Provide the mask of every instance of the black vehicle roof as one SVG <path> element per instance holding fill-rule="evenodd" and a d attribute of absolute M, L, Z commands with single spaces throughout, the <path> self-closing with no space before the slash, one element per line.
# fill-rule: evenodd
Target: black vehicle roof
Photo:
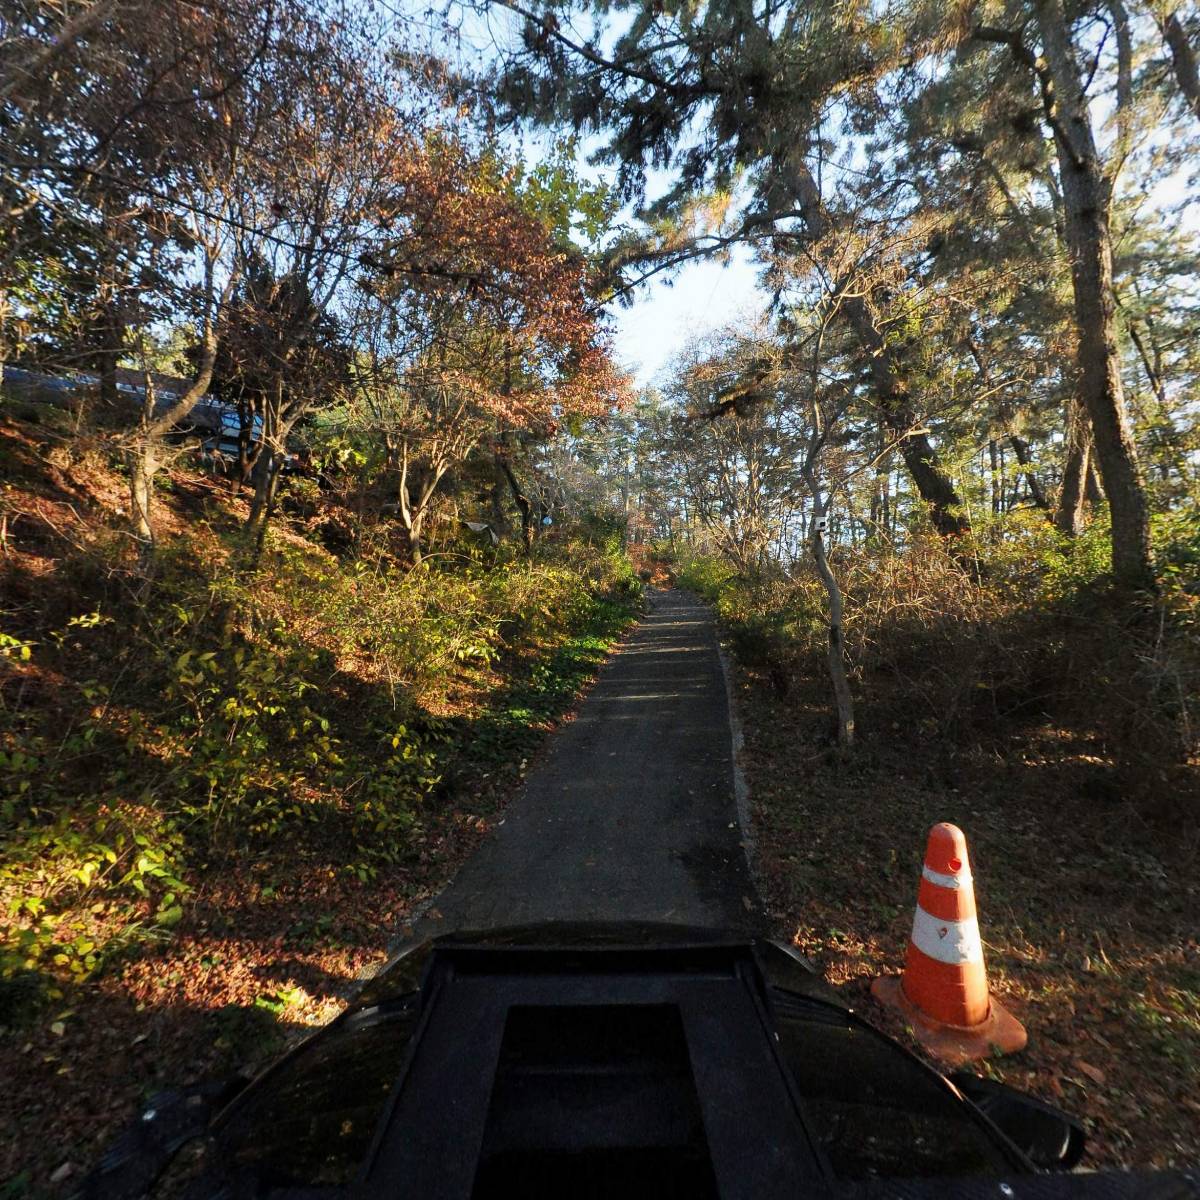
<path fill-rule="evenodd" d="M 1200 1196 L 1189 1176 L 1042 1176 L 952 1084 L 848 1011 L 820 996 L 821 985 L 781 948 L 739 934 L 643 925 L 537 927 L 454 935 L 399 956 L 365 987 L 354 1007 L 235 1098 L 210 1126 L 206 1170 L 185 1193 L 188 1197 L 419 1197 L 423 1200 L 488 1200 L 493 1197 L 719 1197 L 723 1200 L 804 1196 L 883 1197 Z"/>

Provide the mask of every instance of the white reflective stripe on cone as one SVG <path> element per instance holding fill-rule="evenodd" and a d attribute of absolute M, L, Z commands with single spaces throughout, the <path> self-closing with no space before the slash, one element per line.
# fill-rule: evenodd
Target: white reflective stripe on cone
<path fill-rule="evenodd" d="M 965 870 L 955 875 L 939 873 L 925 866 L 922 873 L 924 879 L 938 886 L 949 889 L 958 890 L 968 887 L 972 882 L 972 877 L 969 871 Z"/>
<path fill-rule="evenodd" d="M 939 920 L 917 906 L 915 913 L 912 935 L 912 943 L 926 955 L 941 962 L 952 964 L 983 961 L 982 945 L 977 918 L 971 918 L 961 921 Z"/>

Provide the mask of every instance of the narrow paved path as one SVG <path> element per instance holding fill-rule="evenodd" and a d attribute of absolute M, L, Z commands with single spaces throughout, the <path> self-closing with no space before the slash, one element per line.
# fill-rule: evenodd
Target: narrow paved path
<path fill-rule="evenodd" d="M 759 908 L 747 867 L 735 799 L 731 732 L 726 690 L 711 611 L 681 592 L 653 593 L 650 613 L 618 646 L 574 720 L 552 736 L 550 748 L 506 811 L 505 819 L 418 922 L 417 935 L 555 920 L 642 920 L 731 928 L 757 926 Z"/>

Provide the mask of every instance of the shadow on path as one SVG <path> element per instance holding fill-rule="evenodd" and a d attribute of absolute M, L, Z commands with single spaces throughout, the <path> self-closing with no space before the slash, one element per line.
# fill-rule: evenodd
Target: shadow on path
<path fill-rule="evenodd" d="M 734 796 L 732 748 L 727 698 L 711 611 L 682 592 L 653 593 L 651 612 L 621 643 L 571 723 L 554 735 L 547 753 L 508 808 L 504 820 L 415 926 L 416 936 L 555 920 L 658 921 L 727 928 L 759 928 L 760 906 L 748 871 Z"/>

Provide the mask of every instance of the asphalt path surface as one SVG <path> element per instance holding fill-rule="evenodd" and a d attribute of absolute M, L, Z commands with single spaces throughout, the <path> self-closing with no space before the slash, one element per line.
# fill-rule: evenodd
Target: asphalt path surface
<path fill-rule="evenodd" d="M 735 794 L 733 752 L 727 692 L 711 611 L 684 592 L 651 592 L 649 613 L 618 645 L 572 721 L 558 731 L 494 831 L 417 923 L 417 936 L 549 921 L 653 921 L 742 930 L 760 927 L 760 908 L 748 869 Z"/>

